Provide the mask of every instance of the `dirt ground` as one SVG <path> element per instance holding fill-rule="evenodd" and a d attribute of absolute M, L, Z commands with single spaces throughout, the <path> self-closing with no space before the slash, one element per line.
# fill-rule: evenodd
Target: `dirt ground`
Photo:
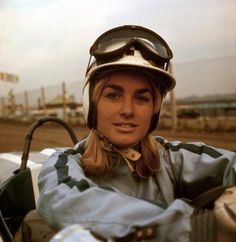
<path fill-rule="evenodd" d="M 215 132 L 193 131 L 184 131 L 158 130 L 153 133 L 164 137 L 170 141 L 173 140 L 180 140 L 184 142 L 193 141 L 200 141 L 204 142 L 209 145 L 221 148 L 232 150 L 236 150 L 236 132 Z M 31 150 L 40 150 L 44 148 L 51 147 L 58 147 L 62 146 L 65 147 L 72 146 L 73 144 L 66 131 L 60 125 L 56 124 L 49 123 L 43 125 L 34 132 Z M 23 151 L 25 137 L 30 124 L 26 124 L 11 122 L 0 122 L 0 152 Z M 90 131 L 86 128 L 77 126 L 73 126 L 75 132 L 76 132 L 78 139 L 80 139 L 85 136 Z"/>

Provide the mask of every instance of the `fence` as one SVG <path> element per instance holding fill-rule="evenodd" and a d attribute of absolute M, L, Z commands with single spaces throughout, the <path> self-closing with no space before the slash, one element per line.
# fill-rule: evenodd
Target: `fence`
<path fill-rule="evenodd" d="M 63 83 L 51 86 L 43 87 L 29 91 L 25 91 L 20 93 L 14 93 L 11 89 L 7 95 L 9 96 L 1 97 L 0 112 L 0 118 L 6 120 L 15 120 L 23 122 L 31 122 L 41 117 L 48 116 L 56 116 L 74 124 L 84 125 L 85 121 L 83 117 L 82 102 L 82 82 L 73 82 L 69 83 L 61 82 Z M 160 128 L 177 129 L 216 130 L 220 130 L 229 131 L 236 130 L 236 116 L 219 115 L 211 116 L 206 112 L 194 117 L 180 117 L 180 105 L 176 105 L 175 93 L 171 92 L 168 98 L 170 98 L 168 105 L 164 104 L 162 115 L 159 125 Z"/>
<path fill-rule="evenodd" d="M 45 87 L 43 86 L 40 88 L 22 92 L 20 93 L 14 93 L 12 89 L 9 92 L 7 96 L 1 97 L 0 118 L 10 120 L 8 119 L 23 121 L 31 121 L 32 119 L 36 119 L 42 116 L 50 115 L 57 116 L 64 119 L 64 120 L 68 120 L 69 116 L 73 114 L 76 115 L 76 112 L 80 112 L 82 104 L 82 83 L 78 82 L 68 83 L 63 82 L 60 84 Z"/>

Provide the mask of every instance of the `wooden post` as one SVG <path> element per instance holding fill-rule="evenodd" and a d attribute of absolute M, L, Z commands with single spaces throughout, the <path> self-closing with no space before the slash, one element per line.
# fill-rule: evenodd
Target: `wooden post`
<path fill-rule="evenodd" d="M 47 112 L 46 110 L 45 97 L 45 91 L 43 85 L 41 88 L 41 95 L 42 107 L 44 116 L 46 116 Z"/>
<path fill-rule="evenodd" d="M 41 98 L 39 96 L 37 100 L 38 106 L 38 110 L 42 109 L 41 108 Z"/>
<path fill-rule="evenodd" d="M 67 105 L 66 98 L 66 86 L 64 81 L 62 84 L 62 94 L 63 108 L 63 118 L 66 122 L 67 120 L 67 113 L 66 109 Z"/>
<path fill-rule="evenodd" d="M 24 110 L 26 114 L 26 116 L 29 116 L 29 107 L 28 96 L 28 92 L 26 91 L 24 91 L 24 97 L 25 105 Z"/>
<path fill-rule="evenodd" d="M 5 102 L 4 97 L 1 98 L 2 112 L 2 117 L 4 120 L 6 115 Z"/>
<path fill-rule="evenodd" d="M 8 92 L 9 98 L 10 110 L 10 114 L 14 116 L 16 111 L 15 96 L 12 89 L 10 89 L 9 94 Z"/>
<path fill-rule="evenodd" d="M 174 88 L 171 92 L 170 90 L 171 107 L 172 119 L 172 130 L 176 130 L 177 128 L 177 117 L 176 102 L 175 91 Z M 170 73 L 173 74 L 173 70 L 172 63 L 170 63 L 169 70 Z"/>

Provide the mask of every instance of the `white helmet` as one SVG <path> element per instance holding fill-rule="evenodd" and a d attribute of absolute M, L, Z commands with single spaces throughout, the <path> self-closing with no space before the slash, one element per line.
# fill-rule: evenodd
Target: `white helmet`
<path fill-rule="evenodd" d="M 83 92 L 83 103 L 85 119 L 89 127 L 90 128 L 94 128 L 95 124 L 94 111 L 95 106 L 91 100 L 94 85 L 97 79 L 104 75 L 109 74 L 115 71 L 124 70 L 136 70 L 151 75 L 156 83 L 161 86 L 165 93 L 174 88 L 176 82 L 173 76 L 167 71 L 170 60 L 173 56 L 171 51 L 168 45 L 161 37 L 151 30 L 139 26 L 135 26 L 123 26 L 109 30 L 100 36 L 94 43 L 90 49 L 91 56 L 89 62 L 86 74 Z M 159 117 L 159 113 L 154 115 L 149 132 L 153 131 L 156 127 Z M 94 57 L 93 61 L 90 60 Z"/>

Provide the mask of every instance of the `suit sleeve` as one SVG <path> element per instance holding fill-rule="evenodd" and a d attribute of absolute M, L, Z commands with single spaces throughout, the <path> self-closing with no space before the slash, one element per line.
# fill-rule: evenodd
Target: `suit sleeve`
<path fill-rule="evenodd" d="M 170 166 L 172 166 L 172 172 L 173 170 L 176 185 L 177 197 L 185 197 L 191 199 L 197 196 L 206 191 L 219 186 L 231 186 L 236 184 L 236 153 L 231 151 L 215 148 L 199 142 L 189 143 L 182 143 L 177 141 L 173 142 L 168 142 L 162 138 L 161 142 L 165 149 L 165 154 L 164 155 L 169 162 Z"/>

